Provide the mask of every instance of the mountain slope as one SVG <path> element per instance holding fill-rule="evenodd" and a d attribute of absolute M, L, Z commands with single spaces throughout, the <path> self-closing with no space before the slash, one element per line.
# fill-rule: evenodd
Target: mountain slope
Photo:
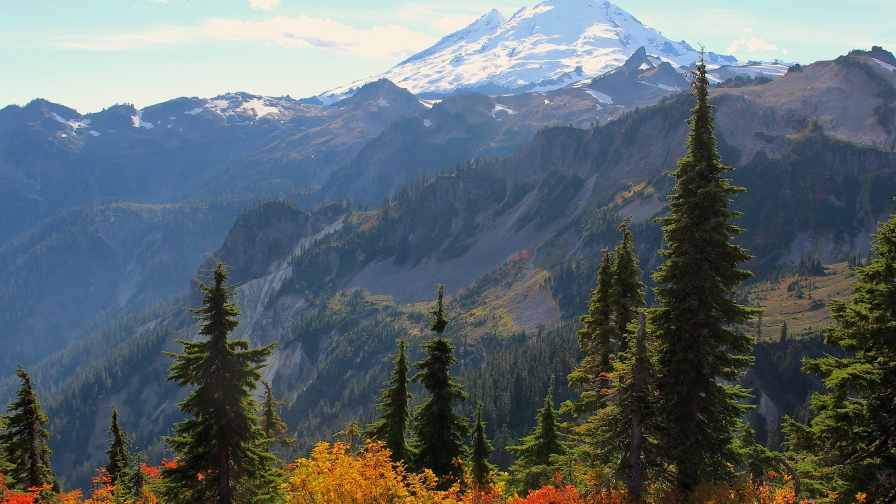
<path fill-rule="evenodd" d="M 494 9 L 467 27 L 444 38 L 432 47 L 406 60 L 383 74 L 323 93 L 320 98 L 326 101 L 340 99 L 349 95 L 366 82 L 386 78 L 418 95 L 447 95 L 462 89 L 478 91 L 489 94 L 507 94 L 530 90 L 555 89 L 575 81 L 600 75 L 619 66 L 643 45 L 651 53 L 677 67 L 690 66 L 700 54 L 684 41 L 676 42 L 645 26 L 630 14 L 608 1 L 586 0 L 544 0 L 535 6 L 522 8 L 508 19 Z M 707 61 L 715 65 L 737 65 L 737 59 L 708 52 Z"/>

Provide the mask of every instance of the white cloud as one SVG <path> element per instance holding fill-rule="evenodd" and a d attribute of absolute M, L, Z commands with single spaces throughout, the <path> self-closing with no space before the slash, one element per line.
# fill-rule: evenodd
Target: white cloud
<path fill-rule="evenodd" d="M 51 42 L 53 46 L 73 49 L 103 51 L 146 50 L 162 46 L 186 45 L 216 40 L 247 41 L 258 41 L 266 45 L 277 44 L 286 47 L 302 48 L 309 47 L 324 49 L 335 53 L 367 58 L 382 58 L 386 59 L 405 58 L 434 44 L 438 39 L 399 25 L 374 26 L 370 29 L 359 29 L 330 20 L 301 15 L 295 18 L 279 17 L 257 22 L 226 19 L 210 19 L 204 26 L 188 27 L 169 26 L 146 32 L 72 36 L 60 37 Z"/>
<path fill-rule="evenodd" d="M 249 40 L 274 41 L 285 47 L 317 47 L 337 53 L 369 58 L 400 58 L 409 56 L 435 43 L 436 39 L 420 32 L 415 32 L 405 27 L 396 25 L 376 26 L 368 30 L 362 30 L 330 20 L 301 15 L 295 18 L 280 17 L 258 22 L 221 19 L 212 19 L 206 26 L 207 34 L 215 38 L 229 40 Z"/>
<path fill-rule="evenodd" d="M 474 22 L 477 18 L 477 16 L 469 15 L 458 15 L 454 16 L 444 16 L 437 21 L 431 23 L 431 26 L 445 33 L 451 33 L 464 28 Z"/>
<path fill-rule="evenodd" d="M 753 29 L 751 28 L 744 28 L 743 31 L 747 33 L 752 33 L 753 31 Z"/>
<path fill-rule="evenodd" d="M 742 47 L 746 47 L 749 52 L 753 52 L 759 50 L 776 50 L 779 48 L 775 45 L 767 42 L 763 39 L 754 37 L 749 39 L 742 37 L 732 42 L 727 49 L 727 53 L 733 53 Z"/>
<path fill-rule="evenodd" d="M 280 5 L 280 0 L 249 0 L 250 3 L 253 9 L 258 10 L 269 11 L 276 7 Z"/>
<path fill-rule="evenodd" d="M 106 51 L 113 51 L 143 49 L 153 46 L 182 44 L 195 41 L 203 34 L 201 29 L 185 27 L 168 27 L 160 30 L 141 33 L 129 33 L 101 35 L 74 36 L 59 40 L 52 44 L 58 47 L 87 50 Z"/>

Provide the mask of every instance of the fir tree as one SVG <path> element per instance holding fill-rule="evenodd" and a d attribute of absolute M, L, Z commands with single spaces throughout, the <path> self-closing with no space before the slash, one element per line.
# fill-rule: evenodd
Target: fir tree
<path fill-rule="evenodd" d="M 826 356 L 816 359 L 807 359 L 804 371 L 822 376 L 829 393 L 812 395 L 811 406 L 815 416 L 807 426 L 788 419 L 785 429 L 790 447 L 799 457 L 799 472 L 805 476 L 807 490 L 819 496 L 837 494 L 836 502 L 853 502 L 858 492 L 867 493 L 867 502 L 896 502 L 896 375 L 896 220 L 894 214 L 873 237 L 874 258 L 868 266 L 855 268 L 858 278 L 850 301 L 831 300 L 831 314 L 836 322 L 826 330 L 826 343 L 841 348 L 847 355 L 843 357 Z"/>
<path fill-rule="evenodd" d="M 744 408 L 736 402 L 748 395 L 743 389 L 725 383 L 735 382 L 752 360 L 748 355 L 752 347 L 752 339 L 732 330 L 735 324 L 743 324 L 756 314 L 756 310 L 739 305 L 734 298 L 736 286 L 751 277 L 751 273 L 737 267 L 751 258 L 745 249 L 731 243 L 732 237 L 743 231 L 730 221 L 740 213 L 729 209 L 732 196 L 745 190 L 732 184 L 724 175 L 733 169 L 722 164 L 713 133 L 712 107 L 709 102 L 705 61 L 700 57 L 692 82 L 697 103 L 689 120 L 688 152 L 671 174 L 676 180 L 674 191 L 669 197 L 669 214 L 660 220 L 668 249 L 660 251 L 665 260 L 654 274 L 655 283 L 666 286 L 654 289 L 660 307 L 651 312 L 651 325 L 658 342 L 658 374 L 655 381 L 661 405 L 663 431 L 659 439 L 661 452 L 675 471 L 675 484 L 679 490 L 690 493 L 699 482 L 727 479 L 731 474 L 731 466 L 738 458 L 735 446 Z"/>
<path fill-rule="evenodd" d="M 165 353 L 174 359 L 168 379 L 181 385 L 195 387 L 178 406 L 189 417 L 175 426 L 175 435 L 164 439 L 177 457 L 177 466 L 163 468 L 163 491 L 166 501 L 185 504 L 247 502 L 267 503 L 280 500 L 276 475 L 277 460 L 267 449 L 267 438 L 259 425 L 259 419 L 255 414 L 256 407 L 250 392 L 261 377 L 260 369 L 272 351 L 272 345 L 250 350 L 248 340 L 230 340 L 228 336 L 238 325 L 239 308 L 231 299 L 235 296 L 232 286 L 225 285 L 227 274 L 225 266 L 217 261 L 209 277 L 211 284 L 199 283 L 199 287 L 204 296 L 203 307 L 191 310 L 201 322 L 199 335 L 207 337 L 193 342 L 178 340 L 184 347 L 185 354 Z"/>
<path fill-rule="evenodd" d="M 565 453 L 565 448 L 560 439 L 560 428 L 556 420 L 556 414 L 553 408 L 553 397 L 549 389 L 542 408 L 537 413 L 537 423 L 533 434 L 520 439 L 520 445 L 506 447 L 508 451 L 517 454 L 517 459 L 510 469 L 512 476 L 512 485 L 514 489 L 522 493 L 539 488 L 547 484 L 552 480 L 557 469 L 554 459 Z"/>
<path fill-rule="evenodd" d="M 485 435 L 485 425 L 482 419 L 482 415 L 483 403 L 479 401 L 475 415 L 475 421 L 472 433 L 471 466 L 472 477 L 474 484 L 479 488 L 485 487 L 491 483 L 492 475 L 495 470 L 495 466 L 489 463 L 488 459 L 494 450 L 492 445 Z"/>
<path fill-rule="evenodd" d="M 53 490 L 58 492 L 60 488 L 57 477 L 50 464 L 51 452 L 47 445 L 47 440 L 51 437 L 51 433 L 42 427 L 49 422 L 48 418 L 43 412 L 29 374 L 20 365 L 15 372 L 21 381 L 21 387 L 17 393 L 17 399 L 7 406 L 8 415 L 3 418 L 4 429 L 0 437 L 0 457 L 12 466 L 9 472 L 5 475 L 11 482 L 11 486 L 24 491 L 32 487 L 40 488 L 49 483 Z"/>
<path fill-rule="evenodd" d="M 130 462 L 131 456 L 130 451 L 131 443 L 126 432 L 119 426 L 119 415 L 116 407 L 113 404 L 111 425 L 108 432 L 111 436 L 109 443 L 109 448 L 106 452 L 108 459 L 108 463 L 106 467 L 106 471 L 109 476 L 112 485 L 118 484 L 119 480 L 128 481 L 131 476 L 130 467 Z"/>
<path fill-rule="evenodd" d="M 632 322 L 644 305 L 644 284 L 640 281 L 641 271 L 634 249 L 634 237 L 629 227 L 630 215 L 618 227 L 623 235 L 612 256 L 605 250 L 589 314 L 581 317 L 585 327 L 579 331 L 580 346 L 585 354 L 589 342 L 597 340 L 602 354 L 601 366 L 593 366 L 592 356 L 597 352 L 586 353 L 580 365 L 569 377 L 570 385 L 584 388 L 578 401 L 563 406 L 583 422 L 574 427 L 574 432 L 584 443 L 578 449 L 579 455 L 587 461 L 609 467 L 616 479 L 626 481 L 632 494 L 640 492 L 641 456 L 644 425 L 649 408 L 647 391 L 648 357 L 646 353 L 646 335 L 642 330 L 635 349 L 629 349 L 633 331 Z"/>
<path fill-rule="evenodd" d="M 297 439 L 293 437 L 289 437 L 287 433 L 288 429 L 287 425 L 283 422 L 276 410 L 277 405 L 285 405 L 286 403 L 275 399 L 271 387 L 267 381 L 261 379 L 264 389 L 264 393 L 262 396 L 261 419 L 261 428 L 268 440 L 269 449 L 275 443 L 284 446 L 292 446 L 296 443 Z"/>
<path fill-rule="evenodd" d="M 408 392 L 408 374 L 409 368 L 406 352 L 408 344 L 405 340 L 399 340 L 398 345 L 399 351 L 394 360 L 394 367 L 390 380 L 386 382 L 387 388 L 383 389 L 377 408 L 382 412 L 379 420 L 368 427 L 368 434 L 384 442 L 391 453 L 391 457 L 394 462 L 407 461 L 412 458 L 406 439 L 406 435 L 410 417 L 409 401 L 412 397 Z"/>
<path fill-rule="evenodd" d="M 611 343 L 616 333 L 611 316 L 610 297 L 613 286 L 613 273 L 614 259 L 608 249 L 602 249 L 602 257 L 598 269 L 596 286 L 589 304 L 589 313 L 580 317 L 583 327 L 577 333 L 580 351 L 584 356 L 580 364 L 568 377 L 570 387 L 583 390 L 578 401 L 572 403 L 571 412 L 577 416 L 584 415 L 586 418 L 600 407 L 603 397 L 603 390 L 608 386 L 607 375 L 612 369 L 611 357 L 612 350 Z"/>
<path fill-rule="evenodd" d="M 622 238 L 615 250 L 615 261 L 612 268 L 612 281 L 608 303 L 617 339 L 618 352 L 622 353 L 628 350 L 629 337 L 632 335 L 631 324 L 637 317 L 638 310 L 646 305 L 644 299 L 644 283 L 640 281 L 641 272 L 637 256 L 634 250 L 634 236 L 629 227 L 632 218 L 629 214 L 617 228 L 623 234 Z"/>
<path fill-rule="evenodd" d="M 463 468 L 458 462 L 463 459 L 466 450 L 463 441 L 468 433 L 468 427 L 465 419 L 454 412 L 453 407 L 454 400 L 465 400 L 467 396 L 460 384 L 454 381 L 450 375 L 450 366 L 459 362 L 453 355 L 453 346 L 441 336 L 449 321 L 444 317 L 443 296 L 444 286 L 439 286 L 437 309 L 430 312 L 434 315 L 430 325 L 431 330 L 437 333 L 437 337 L 422 344 L 426 358 L 415 363 L 414 367 L 420 370 L 413 378 L 413 382 L 420 382 L 431 395 L 414 411 L 415 435 L 412 447 L 415 453 L 415 466 L 419 469 L 428 468 L 442 480 L 441 487 L 445 488 L 454 480 L 462 480 Z"/>

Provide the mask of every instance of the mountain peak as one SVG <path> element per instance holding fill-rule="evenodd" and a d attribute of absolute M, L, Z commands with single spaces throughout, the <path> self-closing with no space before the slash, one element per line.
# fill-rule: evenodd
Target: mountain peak
<path fill-rule="evenodd" d="M 433 46 L 407 59 L 385 73 L 323 93 L 320 98 L 325 102 L 348 97 L 364 84 L 383 77 L 418 95 L 447 95 L 466 90 L 487 90 L 492 94 L 552 89 L 568 84 L 568 77 L 575 74 L 578 79 L 594 77 L 619 67 L 641 47 L 645 47 L 645 52 L 657 56 L 656 64 L 664 60 L 676 67 L 689 67 L 699 56 L 699 52 L 684 41 L 675 42 L 646 26 L 629 13 L 609 1 L 587 0 L 543 0 L 536 5 L 522 8 L 508 18 L 493 9 L 466 27 L 443 38 Z M 736 58 L 708 53 L 707 59 L 710 64 L 737 64 Z"/>

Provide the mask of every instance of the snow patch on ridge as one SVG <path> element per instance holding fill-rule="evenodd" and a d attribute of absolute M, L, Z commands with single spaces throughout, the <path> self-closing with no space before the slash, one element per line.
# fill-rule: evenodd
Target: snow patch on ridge
<path fill-rule="evenodd" d="M 150 122 L 145 122 L 142 120 L 143 110 L 138 110 L 135 116 L 131 116 L 133 127 L 137 128 L 142 127 L 147 129 L 151 129 L 155 126 Z"/>
<path fill-rule="evenodd" d="M 585 88 L 584 91 L 591 96 L 601 102 L 612 105 L 614 100 L 609 96 L 601 92 L 594 90 Z"/>
<path fill-rule="evenodd" d="M 871 58 L 882 67 L 890 71 L 896 72 L 896 66 L 887 63 L 880 60 L 876 58 Z"/>

